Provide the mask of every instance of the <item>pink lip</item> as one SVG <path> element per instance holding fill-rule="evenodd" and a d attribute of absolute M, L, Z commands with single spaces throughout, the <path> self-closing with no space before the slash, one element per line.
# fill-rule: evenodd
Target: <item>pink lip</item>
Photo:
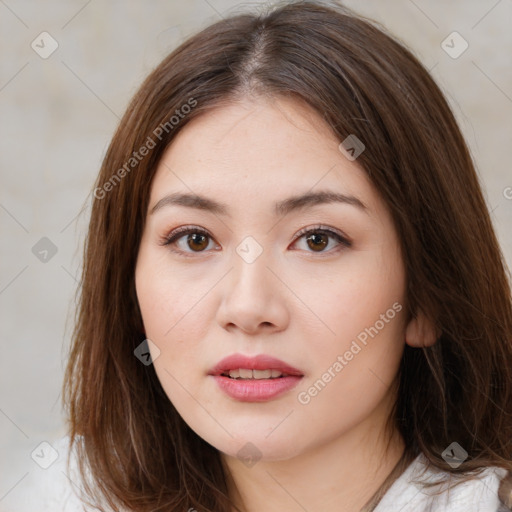
<path fill-rule="evenodd" d="M 234 399 L 245 402 L 261 402 L 269 400 L 278 396 L 295 387 L 304 375 L 301 371 L 273 357 L 266 355 L 259 355 L 254 357 L 250 357 L 239 354 L 233 354 L 219 362 L 208 374 L 214 378 L 221 390 Z M 260 370 L 275 369 L 288 376 L 272 379 L 246 380 L 235 380 L 221 374 L 239 368 L 245 369 Z"/>

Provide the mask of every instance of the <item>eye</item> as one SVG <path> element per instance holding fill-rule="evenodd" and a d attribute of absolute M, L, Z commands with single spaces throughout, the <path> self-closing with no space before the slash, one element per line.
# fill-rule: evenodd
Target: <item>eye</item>
<path fill-rule="evenodd" d="M 208 232 L 199 227 L 189 226 L 178 228 L 169 234 L 163 241 L 162 245 L 169 246 L 178 246 L 178 250 L 171 248 L 172 252 L 184 253 L 187 255 L 194 252 L 199 253 L 204 252 L 209 246 L 208 239 L 212 240 Z M 180 244 L 179 242 L 186 237 L 185 244 Z M 185 246 L 192 250 L 188 251 L 183 247 Z"/>
<path fill-rule="evenodd" d="M 176 229 L 163 239 L 162 245 L 166 246 L 170 246 L 172 251 L 183 254 L 187 256 L 193 253 L 199 253 L 206 252 L 210 245 L 209 241 L 214 241 L 207 231 L 201 228 L 193 226 L 185 226 Z M 312 250 L 308 252 L 324 253 L 327 252 L 334 252 L 324 250 L 329 244 L 329 239 L 334 239 L 340 248 L 352 246 L 351 241 L 342 233 L 326 227 L 319 225 L 312 228 L 306 228 L 298 233 L 294 243 L 305 237 L 307 247 Z M 178 245 L 178 250 L 173 248 Z"/>
<path fill-rule="evenodd" d="M 345 247 L 351 247 L 352 242 L 342 233 L 320 225 L 312 228 L 307 228 L 299 232 L 296 240 L 298 241 L 306 237 L 305 239 L 307 247 L 311 249 L 311 252 L 322 253 L 327 253 L 334 252 L 331 250 L 327 251 L 323 250 L 329 245 L 329 238 L 334 239 L 337 243 L 339 248 L 334 251 L 343 249 Z"/>

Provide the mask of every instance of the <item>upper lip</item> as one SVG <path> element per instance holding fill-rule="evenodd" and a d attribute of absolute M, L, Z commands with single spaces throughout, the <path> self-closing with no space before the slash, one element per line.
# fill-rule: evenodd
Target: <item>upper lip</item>
<path fill-rule="evenodd" d="M 280 360 L 269 355 L 246 356 L 241 354 L 233 354 L 219 361 L 209 372 L 210 375 L 220 375 L 231 370 L 241 369 L 262 370 L 272 369 L 277 370 L 284 374 L 290 375 L 303 376 L 304 374 L 298 369 Z"/>

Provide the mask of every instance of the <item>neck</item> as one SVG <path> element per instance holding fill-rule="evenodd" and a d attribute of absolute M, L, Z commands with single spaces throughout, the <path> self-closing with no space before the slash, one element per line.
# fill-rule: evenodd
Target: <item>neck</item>
<path fill-rule="evenodd" d="M 228 479 L 228 491 L 238 509 L 244 512 L 259 512 L 263 510 L 270 512 L 299 512 L 317 510 L 325 512 L 356 512 L 372 510 L 376 500 L 375 494 L 384 483 L 390 485 L 392 477 L 396 478 L 406 468 L 398 463 L 404 453 L 405 445 L 401 436 L 396 430 L 385 436 L 384 421 L 377 426 L 374 422 L 361 423 L 337 438 L 305 450 L 298 456 L 285 460 L 270 461 L 260 460 L 255 466 L 248 468 L 237 458 L 221 455 L 227 469 Z"/>

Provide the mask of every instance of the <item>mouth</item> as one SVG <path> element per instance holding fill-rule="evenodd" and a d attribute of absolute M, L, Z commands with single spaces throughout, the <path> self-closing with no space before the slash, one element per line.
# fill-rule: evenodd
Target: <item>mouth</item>
<path fill-rule="evenodd" d="M 274 379 L 282 378 L 288 376 L 288 374 L 284 373 L 279 370 L 273 369 L 257 370 L 245 369 L 239 368 L 241 369 L 236 369 L 227 371 L 220 374 L 223 376 L 238 380 L 251 380 Z"/>
<path fill-rule="evenodd" d="M 280 396 L 295 387 L 304 376 L 302 371 L 282 361 L 267 355 L 262 355 L 251 357 L 235 354 L 220 361 L 209 373 L 214 379 L 222 391 L 230 397 L 238 401 L 247 402 L 260 402 L 267 401 Z"/>

